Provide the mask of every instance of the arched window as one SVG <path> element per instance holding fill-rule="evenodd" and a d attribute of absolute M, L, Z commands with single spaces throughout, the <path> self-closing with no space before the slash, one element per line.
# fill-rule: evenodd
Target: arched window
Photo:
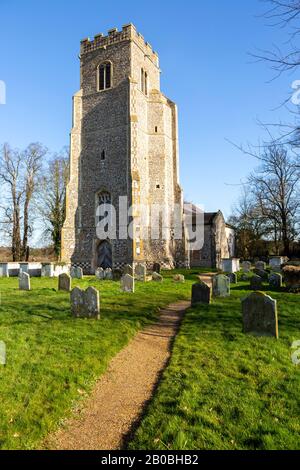
<path fill-rule="evenodd" d="M 111 194 L 108 192 L 104 191 L 100 193 L 99 192 L 98 199 L 98 203 L 99 205 L 104 204 L 111 204 Z"/>
<path fill-rule="evenodd" d="M 111 206 L 110 208 L 112 201 L 111 195 L 108 191 L 105 191 L 98 193 L 96 200 L 96 224 L 108 218 L 108 224 L 105 225 L 105 231 L 108 231 L 108 226 L 111 222 Z M 104 206 L 101 211 L 100 208 L 101 206 Z"/>
<path fill-rule="evenodd" d="M 98 68 L 98 89 L 99 91 L 103 91 L 111 88 L 112 86 L 112 66 L 111 62 L 107 62 L 100 64 Z"/>
<path fill-rule="evenodd" d="M 141 91 L 146 95 L 148 95 L 148 75 L 146 71 L 142 68 L 141 71 Z"/>

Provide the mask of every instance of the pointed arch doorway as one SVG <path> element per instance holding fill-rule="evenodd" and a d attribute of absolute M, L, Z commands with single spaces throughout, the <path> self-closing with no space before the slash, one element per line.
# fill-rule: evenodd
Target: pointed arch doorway
<path fill-rule="evenodd" d="M 97 248 L 97 267 L 99 268 L 108 269 L 108 268 L 112 269 L 113 265 L 112 252 L 112 248 L 111 243 L 107 240 L 105 240 L 100 243 Z"/>

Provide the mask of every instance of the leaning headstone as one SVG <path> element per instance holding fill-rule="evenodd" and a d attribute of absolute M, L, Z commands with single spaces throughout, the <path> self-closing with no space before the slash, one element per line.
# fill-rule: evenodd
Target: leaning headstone
<path fill-rule="evenodd" d="M 265 271 L 266 269 L 266 263 L 262 261 L 257 261 L 255 265 L 255 268 L 258 270 Z"/>
<path fill-rule="evenodd" d="M 201 281 L 200 282 L 193 285 L 192 288 L 192 298 L 191 302 L 193 307 L 197 305 L 202 303 L 206 304 L 210 304 L 211 302 L 211 288 L 205 283 Z"/>
<path fill-rule="evenodd" d="M 135 276 L 137 280 L 138 281 L 145 282 L 146 280 L 146 278 L 147 270 L 145 265 L 138 263 L 135 267 Z"/>
<path fill-rule="evenodd" d="M 3 277 L 9 277 L 8 263 L 0 263 L 0 278 Z"/>
<path fill-rule="evenodd" d="M 126 264 L 123 270 L 123 275 L 129 274 L 132 278 L 133 276 L 133 267 L 131 265 L 127 264 L 127 266 Z"/>
<path fill-rule="evenodd" d="M 121 279 L 121 290 L 124 292 L 131 292 L 133 293 L 135 289 L 134 277 L 129 275 L 130 274 L 125 274 Z"/>
<path fill-rule="evenodd" d="M 173 281 L 176 283 L 183 283 L 185 282 L 185 278 L 184 275 L 176 274 L 178 275 L 174 275 L 173 277 Z"/>
<path fill-rule="evenodd" d="M 215 297 L 226 297 L 230 296 L 230 283 L 229 278 L 225 275 L 218 275 L 213 277 L 212 281 L 213 295 Z"/>
<path fill-rule="evenodd" d="M 98 278 L 96 279 L 103 280 L 104 278 L 104 272 L 103 268 L 98 268 L 95 273 L 95 276 Z"/>
<path fill-rule="evenodd" d="M 237 274 L 235 273 L 231 273 L 226 276 L 228 277 L 231 284 L 237 284 L 238 280 Z"/>
<path fill-rule="evenodd" d="M 244 261 L 242 264 L 242 269 L 244 273 L 249 273 L 251 270 L 251 263 L 247 261 Z"/>
<path fill-rule="evenodd" d="M 77 317 L 75 318 L 80 318 L 84 316 L 85 307 L 84 306 L 84 291 L 78 287 L 75 287 L 71 292 L 70 298 L 71 302 L 71 308 L 72 316 Z M 64 274 L 60 275 L 63 276 Z"/>
<path fill-rule="evenodd" d="M 25 272 L 21 272 L 19 275 L 19 288 L 20 290 L 29 291 L 31 290 L 30 276 L 29 274 Z"/>
<path fill-rule="evenodd" d="M 153 272 L 155 272 L 159 274 L 160 274 L 161 270 L 161 265 L 158 263 L 154 263 L 153 268 Z"/>
<path fill-rule="evenodd" d="M 163 277 L 159 274 L 157 272 L 153 272 L 152 277 L 152 281 L 159 282 L 163 282 Z"/>
<path fill-rule="evenodd" d="M 250 288 L 253 290 L 262 290 L 263 284 L 263 280 L 260 276 L 254 275 L 250 280 Z"/>
<path fill-rule="evenodd" d="M 92 287 L 90 287 L 85 291 L 84 295 L 84 299 L 85 317 L 89 318 L 93 318 L 100 319 L 100 295 L 98 290 Z"/>
<path fill-rule="evenodd" d="M 260 335 L 268 335 L 277 338 L 279 337 L 278 332 L 277 302 L 270 297 L 260 292 L 250 294 L 250 295 L 241 301 L 242 303 L 243 329 L 244 333 L 252 333 Z"/>
<path fill-rule="evenodd" d="M 277 289 L 281 288 L 283 284 L 283 278 L 281 274 L 277 273 L 272 273 L 269 277 L 269 283 L 270 287 Z"/>
<path fill-rule="evenodd" d="M 104 279 L 107 280 L 113 280 L 113 273 L 111 268 L 107 268 L 104 272 Z"/>
<path fill-rule="evenodd" d="M 63 291 L 70 292 L 71 290 L 71 285 L 72 283 L 70 275 L 63 273 L 64 274 L 60 274 L 58 278 L 58 289 L 59 291 Z"/>

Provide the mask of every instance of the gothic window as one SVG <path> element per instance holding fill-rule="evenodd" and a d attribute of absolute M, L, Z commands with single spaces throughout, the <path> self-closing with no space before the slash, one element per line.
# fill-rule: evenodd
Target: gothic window
<path fill-rule="evenodd" d="M 110 62 L 106 62 L 99 65 L 98 70 L 98 89 L 99 91 L 103 91 L 111 88 L 112 86 L 112 65 Z"/>
<path fill-rule="evenodd" d="M 103 191 L 105 192 L 101 192 L 98 197 L 98 201 L 99 205 L 104 204 L 111 204 L 111 194 L 109 192 Z"/>
<path fill-rule="evenodd" d="M 146 71 L 142 68 L 141 71 L 141 90 L 146 96 L 148 93 L 148 75 Z"/>
<path fill-rule="evenodd" d="M 97 211 L 99 206 L 105 205 L 109 206 L 112 202 L 110 193 L 106 191 L 102 191 L 104 192 L 99 193 L 97 199 L 97 205 L 96 209 Z M 110 212 L 109 207 L 104 207 L 104 214 L 99 216 L 97 222 L 99 223 L 110 215 Z M 108 229 L 108 223 L 105 227 L 105 231 L 109 230 Z"/>

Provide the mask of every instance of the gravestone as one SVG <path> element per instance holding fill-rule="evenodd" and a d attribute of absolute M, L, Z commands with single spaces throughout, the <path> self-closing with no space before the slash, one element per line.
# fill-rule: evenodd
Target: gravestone
<path fill-rule="evenodd" d="M 72 279 L 83 279 L 83 271 L 81 267 L 71 267 L 71 269 L 70 274 Z"/>
<path fill-rule="evenodd" d="M 146 281 L 146 277 L 147 271 L 146 266 L 139 263 L 139 264 L 136 265 L 135 270 L 135 276 L 138 281 L 144 282 Z"/>
<path fill-rule="evenodd" d="M 93 318 L 100 319 L 100 295 L 98 290 L 93 287 L 90 287 L 85 291 L 84 296 L 85 317 L 89 318 Z"/>
<path fill-rule="evenodd" d="M 227 275 L 228 278 L 231 284 L 237 284 L 238 280 L 237 275 L 236 273 L 231 273 Z"/>
<path fill-rule="evenodd" d="M 53 265 L 52 263 L 43 263 L 41 269 L 41 277 L 47 277 L 52 278 L 54 276 L 54 272 Z"/>
<path fill-rule="evenodd" d="M 85 309 L 84 304 L 84 291 L 78 287 L 77 287 L 72 290 L 70 295 L 71 305 L 71 311 L 73 316 L 77 318 L 80 318 L 84 316 Z M 63 276 L 64 274 L 60 275 Z"/>
<path fill-rule="evenodd" d="M 155 282 L 163 282 L 163 278 L 159 273 L 155 272 L 153 272 L 152 276 L 152 280 Z"/>
<path fill-rule="evenodd" d="M 254 269 L 254 273 L 258 276 L 261 277 L 264 281 L 268 281 L 269 275 L 270 274 L 266 271 L 258 269 Z"/>
<path fill-rule="evenodd" d="M 277 273 L 272 273 L 269 277 L 269 283 L 270 287 L 277 289 L 281 288 L 283 284 L 283 278 L 281 274 Z"/>
<path fill-rule="evenodd" d="M 19 274 L 23 273 L 27 273 L 28 275 L 29 271 L 29 263 L 25 262 L 26 263 L 20 263 L 20 269 Z"/>
<path fill-rule="evenodd" d="M 92 287 L 90 287 L 85 291 L 81 289 L 77 287 L 72 290 L 70 297 L 71 303 L 71 307 L 72 315 L 76 318 L 93 318 L 100 319 L 100 298 L 99 291 Z"/>
<path fill-rule="evenodd" d="M 222 275 L 213 276 L 212 282 L 213 296 L 216 297 L 226 297 L 230 296 L 230 283 L 229 278 L 225 275 L 220 274 Z"/>
<path fill-rule="evenodd" d="M 63 273 L 58 276 L 58 289 L 59 291 L 63 291 L 70 292 L 72 283 L 71 278 L 69 274 Z"/>
<path fill-rule="evenodd" d="M 130 292 L 134 293 L 135 287 L 134 277 L 129 274 L 125 274 L 121 279 L 121 290 L 124 292 Z"/>
<path fill-rule="evenodd" d="M 239 271 L 240 269 L 240 259 L 238 258 L 231 258 L 229 259 L 222 259 L 222 270 L 227 273 L 235 273 Z"/>
<path fill-rule="evenodd" d="M 211 288 L 205 283 L 201 281 L 200 282 L 193 285 L 192 288 L 192 297 L 191 304 L 192 302 L 192 307 L 197 306 L 197 305 L 202 303 L 206 304 L 210 304 L 211 302 Z"/>
<path fill-rule="evenodd" d="M 122 270 L 118 268 L 117 268 L 113 270 L 113 279 L 119 281 L 122 277 Z"/>
<path fill-rule="evenodd" d="M 279 337 L 278 332 L 277 302 L 270 297 L 260 292 L 250 294 L 250 295 L 241 301 L 242 303 L 243 329 L 244 333 L 252 333 L 260 335 L 268 335 L 277 338 Z"/>
<path fill-rule="evenodd" d="M 160 274 L 161 270 L 161 265 L 158 263 L 154 263 L 153 268 L 153 272 L 155 272 L 159 274 Z"/>
<path fill-rule="evenodd" d="M 111 268 L 107 268 L 104 272 L 104 279 L 107 280 L 113 280 L 113 273 Z"/>
<path fill-rule="evenodd" d="M 173 277 L 173 281 L 176 283 L 183 283 L 185 282 L 185 278 L 184 275 L 176 274 L 178 275 L 174 275 Z"/>
<path fill-rule="evenodd" d="M 127 264 L 127 266 L 126 264 L 123 270 L 123 275 L 129 274 L 132 278 L 134 274 L 133 271 L 133 267 L 131 265 Z"/>
<path fill-rule="evenodd" d="M 19 275 L 19 290 L 30 291 L 31 289 L 30 276 L 29 274 L 25 272 L 21 272 Z"/>
<path fill-rule="evenodd" d="M 247 261 L 244 261 L 242 264 L 242 269 L 244 273 L 249 273 L 251 270 L 251 263 Z"/>
<path fill-rule="evenodd" d="M 9 277 L 8 263 L 0 263 L 0 278 L 3 277 Z"/>
<path fill-rule="evenodd" d="M 241 281 L 245 282 L 249 281 L 250 277 L 249 274 L 245 273 L 244 272 L 241 276 Z"/>
<path fill-rule="evenodd" d="M 262 261 L 257 261 L 255 265 L 255 267 L 257 270 L 264 271 L 266 270 L 266 263 Z"/>
<path fill-rule="evenodd" d="M 262 290 L 263 286 L 263 280 L 260 276 L 254 275 L 250 280 L 250 288 L 253 290 Z"/>
<path fill-rule="evenodd" d="M 284 264 L 285 260 L 285 258 L 280 256 L 275 256 L 270 258 L 269 263 L 270 266 L 273 271 L 280 272 L 281 270 L 281 265 Z"/>
<path fill-rule="evenodd" d="M 95 273 L 95 277 L 96 275 L 97 279 L 102 280 L 104 279 L 104 272 L 103 268 L 97 268 L 97 269 Z"/>

